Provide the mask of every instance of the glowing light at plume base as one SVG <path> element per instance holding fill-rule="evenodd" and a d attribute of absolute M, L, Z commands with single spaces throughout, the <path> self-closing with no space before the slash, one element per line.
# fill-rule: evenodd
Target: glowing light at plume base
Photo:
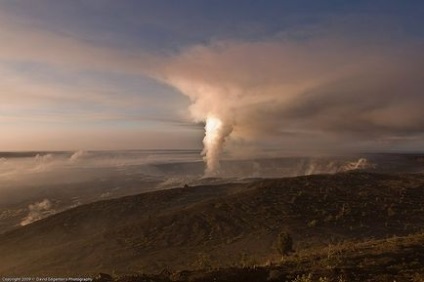
<path fill-rule="evenodd" d="M 222 151 L 223 147 L 224 140 L 226 136 L 223 123 L 220 119 L 213 116 L 208 116 L 206 120 L 205 131 L 205 136 L 203 140 L 204 145 L 204 149 L 202 153 L 204 155 L 204 159 L 206 163 L 206 168 L 205 175 L 208 176 L 214 175 L 218 173 L 219 165 L 219 157 Z"/>

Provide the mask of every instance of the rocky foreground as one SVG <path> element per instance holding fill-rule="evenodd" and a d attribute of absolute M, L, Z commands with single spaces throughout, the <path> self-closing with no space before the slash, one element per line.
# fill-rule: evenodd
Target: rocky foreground
<path fill-rule="evenodd" d="M 65 277 L 96 276 L 99 272 L 111 274 L 99 278 L 123 281 L 320 281 L 379 281 L 396 277 L 397 281 L 419 279 L 423 273 L 423 262 L 424 195 L 424 176 L 419 174 L 390 175 L 355 172 L 330 175 L 321 175 L 279 179 L 256 180 L 248 182 L 211 186 L 187 187 L 147 193 L 80 206 L 0 235 L 0 276 L 52 276 Z M 282 256 L 276 245 L 278 237 L 283 231 L 293 238 L 293 251 Z"/>

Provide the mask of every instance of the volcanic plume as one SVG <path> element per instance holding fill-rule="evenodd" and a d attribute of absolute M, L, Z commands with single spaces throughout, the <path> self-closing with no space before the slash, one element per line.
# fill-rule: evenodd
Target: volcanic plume
<path fill-rule="evenodd" d="M 342 40 L 334 35 L 320 38 L 314 37 L 302 40 L 281 38 L 258 42 L 222 41 L 185 49 L 170 59 L 164 69 L 162 80 L 176 88 L 192 100 L 190 112 L 193 122 L 205 122 L 204 154 L 207 166 L 206 175 L 219 173 L 219 159 L 225 144 L 233 145 L 237 142 L 276 144 L 280 147 L 301 152 L 308 150 L 360 150 L 390 147 L 399 142 L 408 142 L 424 132 L 424 118 L 421 107 L 424 102 L 423 57 L 419 47 L 405 43 L 388 44 L 384 39 L 374 38 Z"/>

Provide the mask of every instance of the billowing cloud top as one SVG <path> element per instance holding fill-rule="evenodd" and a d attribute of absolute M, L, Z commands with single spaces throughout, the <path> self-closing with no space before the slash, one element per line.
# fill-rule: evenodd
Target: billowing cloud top
<path fill-rule="evenodd" d="M 360 141 L 378 146 L 384 143 L 420 137 L 424 129 L 424 117 L 421 112 L 424 99 L 424 64 L 421 45 L 409 42 L 391 42 L 382 38 L 341 38 L 334 35 L 328 35 L 323 37 L 300 40 L 292 40 L 281 38 L 257 42 L 224 41 L 195 47 L 186 50 L 171 60 L 165 71 L 164 79 L 194 101 L 190 109 L 194 121 L 205 121 L 209 115 L 217 116 L 228 126 L 233 129 L 229 139 L 255 140 L 260 139 L 265 140 L 271 137 L 282 137 L 294 140 L 296 144 L 318 149 L 343 141 L 338 147 L 346 149 Z"/>

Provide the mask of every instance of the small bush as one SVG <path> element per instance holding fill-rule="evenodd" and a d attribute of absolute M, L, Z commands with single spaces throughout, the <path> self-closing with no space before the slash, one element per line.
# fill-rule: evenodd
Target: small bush
<path fill-rule="evenodd" d="M 278 251 L 281 255 L 288 255 L 289 253 L 294 251 L 293 248 L 293 241 L 291 235 L 285 232 L 281 232 L 278 236 L 277 242 L 276 246 Z"/>
<path fill-rule="evenodd" d="M 308 223 L 308 227 L 313 227 L 317 226 L 318 222 L 315 218 L 314 220 L 313 220 Z"/>

